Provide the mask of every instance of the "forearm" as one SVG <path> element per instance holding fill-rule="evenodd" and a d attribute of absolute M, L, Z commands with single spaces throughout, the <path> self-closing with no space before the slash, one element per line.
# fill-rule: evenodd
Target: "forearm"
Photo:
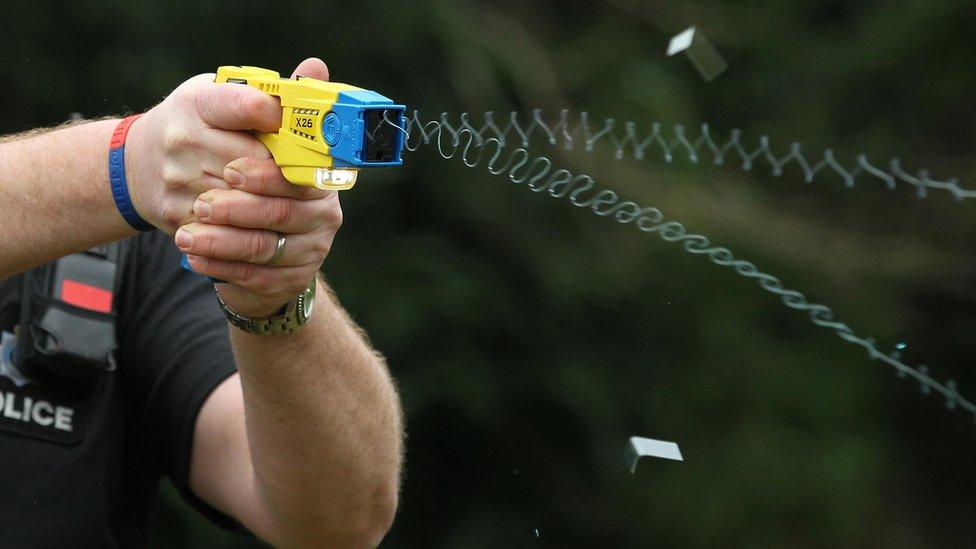
<path fill-rule="evenodd" d="M 112 132 L 119 120 L 104 120 L 67 127 L 45 133 L 0 141 L 0 231 L 6 240 L 0 250 L 0 280 L 53 259 L 100 244 L 124 238 L 134 232 L 125 222 L 115 208 L 108 182 L 108 148 Z"/>
<path fill-rule="evenodd" d="M 287 545 L 331 541 L 337 546 L 374 545 L 379 542 L 391 522 L 396 506 L 402 447 L 402 429 L 398 399 L 386 366 L 331 295 L 321 280 L 313 317 L 296 335 L 277 337 L 258 336 L 233 329 L 231 338 L 237 361 L 243 390 L 247 436 L 254 472 L 255 490 L 271 516 L 272 541 Z"/>

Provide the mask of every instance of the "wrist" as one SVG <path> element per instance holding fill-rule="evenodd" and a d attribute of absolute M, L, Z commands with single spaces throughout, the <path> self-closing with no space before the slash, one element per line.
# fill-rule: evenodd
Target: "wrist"
<path fill-rule="evenodd" d="M 242 315 L 255 318 L 261 318 L 275 315 L 279 313 L 300 294 L 307 288 L 301 288 L 284 294 L 273 296 L 265 296 L 257 294 L 231 284 L 216 284 L 215 289 L 221 301 L 235 312 Z"/>
<path fill-rule="evenodd" d="M 257 316 L 256 313 L 245 314 L 235 309 L 224 300 L 218 291 L 217 297 L 221 307 L 230 324 L 242 332 L 263 336 L 289 335 L 297 332 L 303 328 L 310 318 L 314 307 L 317 284 L 317 280 L 313 279 L 301 292 L 272 313 Z"/>

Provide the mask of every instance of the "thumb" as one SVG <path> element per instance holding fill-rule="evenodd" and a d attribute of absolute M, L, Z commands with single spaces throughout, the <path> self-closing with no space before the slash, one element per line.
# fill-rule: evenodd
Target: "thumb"
<path fill-rule="evenodd" d="M 304 60 L 298 65 L 292 74 L 291 79 L 300 76 L 309 77 L 325 81 L 329 81 L 329 70 L 323 60 L 313 57 Z"/>

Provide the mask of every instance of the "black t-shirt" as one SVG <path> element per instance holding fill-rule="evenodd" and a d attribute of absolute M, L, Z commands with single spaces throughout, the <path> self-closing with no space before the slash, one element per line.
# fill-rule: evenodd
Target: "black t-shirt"
<path fill-rule="evenodd" d="M 103 375 L 93 388 L 71 390 L 52 383 L 26 383 L 17 376 L 0 375 L 0 527 L 0 547 L 135 547 L 147 545 L 160 480 L 164 475 L 171 479 L 184 498 L 212 519 L 227 526 L 231 522 L 194 496 L 187 486 L 194 424 L 203 402 L 217 385 L 236 371 L 227 326 L 208 281 L 180 268 L 178 249 L 164 233 L 152 232 L 131 238 L 117 299 L 119 351 L 118 370 Z"/>

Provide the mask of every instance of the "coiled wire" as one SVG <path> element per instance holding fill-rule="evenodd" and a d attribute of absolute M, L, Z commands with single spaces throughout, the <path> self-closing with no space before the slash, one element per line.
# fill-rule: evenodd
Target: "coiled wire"
<path fill-rule="evenodd" d="M 445 112 L 438 120 L 422 121 L 418 110 L 399 124 L 384 115 L 385 121 L 404 133 L 404 148 L 412 152 L 433 143 L 442 159 L 459 158 L 468 168 L 484 168 L 492 175 L 505 177 L 513 183 L 555 199 L 566 199 L 574 206 L 587 209 L 597 216 L 609 218 L 621 224 L 632 225 L 642 232 L 655 234 L 666 242 L 679 243 L 686 252 L 707 257 L 715 265 L 731 269 L 743 277 L 756 280 L 762 289 L 774 295 L 787 307 L 804 312 L 814 325 L 831 330 L 842 340 L 863 347 L 870 359 L 880 361 L 892 367 L 899 377 L 909 377 L 917 381 L 922 393 L 936 392 L 944 397 L 946 409 L 961 409 L 976 419 L 976 404 L 959 394 L 955 380 L 940 382 L 929 375 L 929 368 L 923 364 L 916 367 L 905 364 L 897 350 L 887 353 L 880 351 L 873 338 L 860 335 L 846 323 L 836 318 L 832 309 L 820 303 L 811 303 L 803 293 L 786 287 L 778 277 L 762 271 L 753 262 L 736 258 L 730 249 L 713 245 L 707 236 L 691 233 L 679 221 L 667 219 L 659 208 L 622 200 L 615 190 L 600 186 L 589 175 L 573 173 L 565 169 L 556 169 L 548 157 L 531 155 L 527 149 L 534 130 L 546 135 L 549 143 L 555 145 L 557 132 L 563 132 L 565 146 L 572 148 L 573 138 L 566 122 L 567 111 L 563 111 L 559 122 L 553 127 L 542 122 L 540 111 L 535 110 L 532 124 L 523 127 L 513 112 L 505 129 L 498 128 L 490 112 L 485 114 L 485 125 L 475 129 L 466 113 L 453 125 Z M 640 158 L 647 147 L 656 142 L 663 148 L 667 162 L 672 160 L 674 151 L 680 148 L 687 151 L 692 162 L 697 162 L 697 152 L 703 145 L 713 152 L 717 163 L 730 151 L 736 151 L 743 159 L 743 169 L 750 170 L 752 160 L 763 154 L 773 168 L 774 175 L 779 175 L 787 162 L 794 159 L 808 170 L 808 181 L 825 165 L 845 175 L 850 187 L 859 173 L 869 174 L 885 181 L 892 189 L 898 180 L 915 185 L 921 197 L 928 188 L 948 190 L 958 199 L 976 197 L 976 192 L 959 188 L 954 181 L 940 182 L 929 179 L 922 171 L 917 179 L 902 172 L 896 160 L 892 162 L 890 174 L 868 164 L 864 155 L 858 157 L 863 171 L 843 170 L 828 153 L 821 162 L 811 167 L 799 152 L 798 144 L 786 158 L 778 159 L 769 152 L 768 141 L 762 138 L 759 152 L 747 152 L 742 147 L 738 131 L 733 131 L 731 143 L 718 148 L 710 138 L 705 125 L 701 137 L 692 143 L 676 126 L 677 141 L 671 144 L 661 138 L 657 125 L 648 139 L 638 143 L 628 122 L 627 139 L 621 140 L 611 137 L 619 158 L 628 144 L 634 145 L 635 158 Z M 610 121 L 597 135 L 589 132 L 585 113 L 581 113 L 581 123 L 577 129 L 589 151 L 601 136 L 613 135 Z M 506 136 L 512 132 L 519 137 L 521 146 L 507 150 Z"/>
<path fill-rule="evenodd" d="M 762 135 L 754 147 L 746 146 L 741 129 L 732 129 L 725 140 L 713 137 L 709 124 L 701 124 L 697 135 L 693 135 L 682 125 L 672 125 L 670 137 L 659 122 L 651 123 L 649 132 L 640 132 L 636 123 L 629 121 L 619 125 L 615 119 L 605 119 L 602 126 L 595 130 L 591 127 L 590 115 L 584 111 L 574 115 L 564 108 L 554 122 L 546 122 L 540 109 L 534 109 L 528 123 L 521 121 L 516 111 L 498 119 L 492 111 L 484 112 L 481 123 L 474 123 L 469 113 L 462 113 L 457 122 L 452 124 L 445 113 L 434 125 L 420 120 L 418 111 L 414 111 L 401 126 L 419 131 L 421 141 L 428 142 L 435 131 L 445 131 L 456 137 L 459 132 L 467 130 L 479 145 L 487 138 L 497 139 L 502 147 L 508 146 L 510 141 L 527 149 L 535 135 L 553 147 L 561 144 L 564 149 L 573 150 L 578 147 L 590 153 L 601 142 L 609 143 L 617 159 L 629 157 L 643 161 L 651 151 L 658 151 L 668 164 L 680 156 L 696 164 L 703 158 L 710 158 L 715 165 L 723 165 L 735 159 L 742 170 L 750 171 L 761 162 L 767 164 L 773 177 L 781 177 L 793 164 L 800 170 L 806 183 L 812 183 L 819 174 L 833 174 L 840 178 L 847 188 L 852 188 L 860 178 L 882 183 L 887 190 L 895 190 L 899 184 L 914 188 L 918 198 L 925 198 L 930 190 L 946 191 L 959 200 L 976 198 L 976 190 L 962 188 L 956 179 L 937 180 L 930 177 L 928 170 L 922 169 L 915 175 L 906 172 L 897 158 L 889 160 L 886 167 L 871 163 L 866 154 L 858 154 L 852 167 L 844 167 L 830 148 L 818 155 L 804 154 L 801 143 L 791 142 L 788 154 L 779 156 L 773 151 L 768 136 Z M 394 124 L 385 115 L 387 123 Z"/>

